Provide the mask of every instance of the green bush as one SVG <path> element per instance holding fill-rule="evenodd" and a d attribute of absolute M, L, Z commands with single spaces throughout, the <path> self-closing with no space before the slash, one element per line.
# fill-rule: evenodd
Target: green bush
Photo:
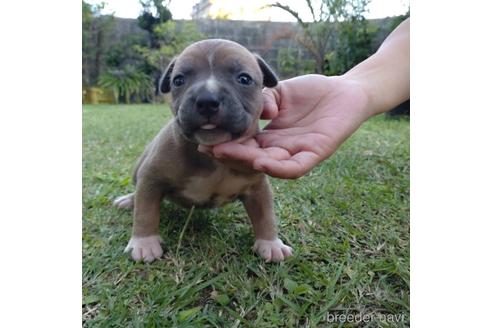
<path fill-rule="evenodd" d="M 104 3 L 98 4 L 90 4 L 82 1 L 82 82 L 83 86 L 93 86 L 96 82 L 100 73 L 103 69 L 104 63 L 104 59 L 108 50 L 107 40 L 111 31 L 114 27 L 114 20 L 112 15 L 102 15 L 101 11 L 104 9 Z"/>
<path fill-rule="evenodd" d="M 285 48 L 281 48 L 278 52 L 277 57 L 277 61 L 279 70 L 279 74 L 282 78 L 286 78 L 291 77 L 298 75 L 313 73 L 315 72 L 315 62 L 311 59 L 307 59 L 303 58 L 303 53 L 299 49 Z"/>
<path fill-rule="evenodd" d="M 325 55 L 325 75 L 339 75 L 344 73 L 373 54 L 377 50 L 372 47 L 372 42 L 377 32 L 377 27 L 369 29 L 367 20 L 362 17 L 352 17 L 350 20 L 338 23 L 340 24 L 340 29 L 338 41 L 335 45 L 334 49 Z"/>
<path fill-rule="evenodd" d="M 152 98 L 153 92 L 153 83 L 151 77 L 143 72 L 138 70 L 133 66 L 128 65 L 121 69 L 112 69 L 108 70 L 102 74 L 99 79 L 99 85 L 102 87 L 109 88 L 114 91 L 115 99 L 119 102 L 121 96 L 127 104 L 130 102 L 132 96 L 142 101 L 146 99 Z"/>
<path fill-rule="evenodd" d="M 173 21 L 168 21 L 154 27 L 154 32 L 158 46 L 157 48 L 152 48 L 136 45 L 134 47 L 135 51 L 139 53 L 154 70 L 158 70 L 161 74 L 163 72 L 173 57 L 177 55 L 189 45 L 194 42 L 202 39 L 205 37 L 197 31 L 196 26 L 194 22 L 182 22 L 180 25 Z"/>

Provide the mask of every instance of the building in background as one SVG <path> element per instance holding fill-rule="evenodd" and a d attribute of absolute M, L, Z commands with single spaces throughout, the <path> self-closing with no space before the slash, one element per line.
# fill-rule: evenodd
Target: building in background
<path fill-rule="evenodd" d="M 191 17 L 194 19 L 205 19 L 209 18 L 214 19 L 244 20 L 263 21 L 271 21 L 272 15 L 278 15 L 279 11 L 273 8 L 265 7 L 271 2 L 263 0 L 233 1 L 221 0 L 201 0 L 193 6 Z"/>
<path fill-rule="evenodd" d="M 209 14 L 212 4 L 210 0 L 201 0 L 198 2 L 193 6 L 191 15 L 192 19 L 194 19 L 207 18 Z"/>

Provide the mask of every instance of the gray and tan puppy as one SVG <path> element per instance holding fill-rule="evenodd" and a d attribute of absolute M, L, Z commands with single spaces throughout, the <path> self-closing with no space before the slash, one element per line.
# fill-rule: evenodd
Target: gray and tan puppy
<path fill-rule="evenodd" d="M 281 261 L 292 254 L 292 250 L 278 238 L 271 187 L 265 175 L 232 162 L 222 162 L 197 151 L 198 144 L 213 145 L 231 140 L 251 137 L 259 130 L 258 121 L 263 107 L 262 86 L 273 87 L 277 84 L 276 76 L 264 61 L 237 43 L 217 39 L 197 42 L 186 48 L 168 67 L 160 82 L 160 92 L 172 92 L 172 109 L 174 118 L 164 127 L 147 147 L 137 164 L 133 177 L 136 188 L 135 193 L 123 196 L 115 200 L 115 205 L 121 208 L 134 208 L 133 235 L 124 251 L 131 251 L 133 259 L 150 262 L 162 256 L 161 239 L 159 235 L 159 212 L 161 200 L 165 198 L 185 206 L 216 207 L 237 199 L 241 200 L 252 222 L 256 240 L 253 249 L 267 261 Z"/>

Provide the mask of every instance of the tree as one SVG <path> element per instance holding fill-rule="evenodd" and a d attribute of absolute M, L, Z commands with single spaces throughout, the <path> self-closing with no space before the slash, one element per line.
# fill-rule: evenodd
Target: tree
<path fill-rule="evenodd" d="M 277 56 L 278 72 L 281 78 L 289 78 L 298 75 L 308 74 L 313 72 L 315 65 L 314 60 L 304 58 L 302 49 L 298 48 L 282 48 L 278 50 Z"/>
<path fill-rule="evenodd" d="M 156 0 L 140 0 L 140 3 L 143 9 L 141 15 L 137 19 L 139 27 L 149 32 L 150 40 L 151 44 L 151 48 L 158 48 L 157 36 L 154 31 L 155 27 L 172 19 L 172 15 L 168 7 L 170 1 Z"/>
<path fill-rule="evenodd" d="M 107 49 L 104 41 L 113 26 L 113 15 L 107 15 L 103 16 L 101 12 L 104 7 L 104 3 L 92 5 L 82 1 L 82 50 L 83 70 L 82 74 L 83 80 L 83 85 L 91 85 L 95 84 L 102 69 L 104 56 Z"/>
<path fill-rule="evenodd" d="M 404 15 L 394 16 L 390 24 L 390 31 L 392 31 L 400 24 L 406 19 L 410 17 L 410 7 Z"/>
<path fill-rule="evenodd" d="M 336 75 L 344 73 L 354 66 L 367 58 L 374 53 L 375 49 L 373 49 L 372 41 L 377 31 L 377 28 L 370 29 L 366 19 L 353 17 L 347 21 L 340 22 L 340 28 L 338 38 L 338 42 L 335 49 L 327 54 L 325 58 L 325 73 L 328 75 Z"/>
<path fill-rule="evenodd" d="M 163 72 L 173 57 L 180 53 L 185 48 L 190 44 L 203 38 L 203 37 L 196 29 L 196 25 L 192 22 L 182 22 L 178 24 L 173 21 L 168 21 L 154 27 L 154 31 L 158 47 L 154 49 L 140 46 L 135 46 L 135 49 L 146 59 L 149 64 L 161 73 Z"/>
<path fill-rule="evenodd" d="M 108 68 L 122 68 L 127 65 L 132 65 L 149 74 L 153 71 L 149 68 L 145 59 L 135 48 L 136 46 L 143 47 L 148 47 L 149 43 L 148 38 L 139 34 L 135 34 L 126 36 L 111 46 L 105 55 L 105 63 Z"/>
<path fill-rule="evenodd" d="M 353 24 L 364 21 L 363 15 L 370 0 L 320 0 L 319 5 L 319 9 L 316 11 L 312 0 L 305 0 L 305 4 L 309 11 L 313 22 L 307 22 L 303 20 L 295 9 L 283 4 L 277 2 L 268 6 L 279 8 L 289 13 L 296 19 L 302 30 L 301 34 L 295 36 L 296 41 L 308 50 L 315 61 L 315 69 L 317 73 L 322 74 L 325 72 L 326 61 L 333 57 L 333 52 L 338 43 L 338 38 L 341 28 L 341 22 L 347 22 L 349 21 Z"/>

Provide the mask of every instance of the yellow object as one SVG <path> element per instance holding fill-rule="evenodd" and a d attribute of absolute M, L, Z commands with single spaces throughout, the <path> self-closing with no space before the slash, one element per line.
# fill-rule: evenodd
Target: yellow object
<path fill-rule="evenodd" d="M 99 88 L 93 87 L 83 88 L 83 104 L 115 104 L 116 102 L 115 96 L 112 90 L 108 89 Z"/>

